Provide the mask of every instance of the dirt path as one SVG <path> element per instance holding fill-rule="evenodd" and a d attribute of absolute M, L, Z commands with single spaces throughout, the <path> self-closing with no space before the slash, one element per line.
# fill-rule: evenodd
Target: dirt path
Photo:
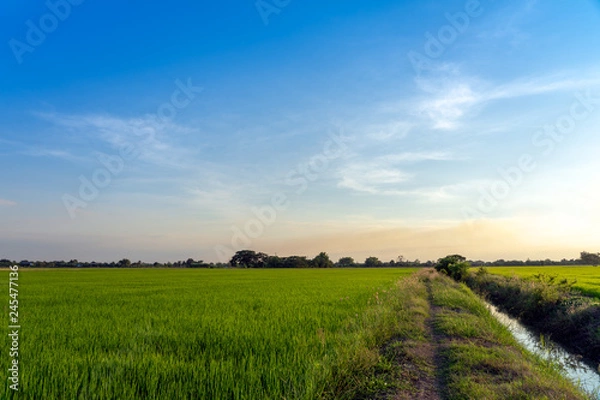
<path fill-rule="evenodd" d="M 389 372 L 388 377 L 394 379 L 394 387 L 375 396 L 364 397 L 360 399 L 413 399 L 480 398 L 501 400 L 508 398 L 545 399 L 583 399 L 588 398 L 556 371 L 549 369 L 547 365 L 527 353 L 516 344 L 508 332 L 503 329 L 486 310 L 480 299 L 466 288 L 447 278 L 431 271 L 426 270 L 415 274 L 413 281 L 407 281 L 399 295 L 404 295 L 398 314 L 398 336 L 386 344 L 381 351 Z"/>
<path fill-rule="evenodd" d="M 399 361 L 404 364 L 404 368 L 408 368 L 415 372 L 412 378 L 413 390 L 400 390 L 393 399 L 400 400 L 416 399 L 421 400 L 440 400 L 444 398 L 441 393 L 443 393 L 443 383 L 439 366 L 442 365 L 441 347 L 442 339 L 434 330 L 434 319 L 441 307 L 433 305 L 431 287 L 429 280 L 424 280 L 427 290 L 427 299 L 429 306 L 429 316 L 425 319 L 423 328 L 424 340 L 412 340 L 406 341 L 406 357 Z"/>

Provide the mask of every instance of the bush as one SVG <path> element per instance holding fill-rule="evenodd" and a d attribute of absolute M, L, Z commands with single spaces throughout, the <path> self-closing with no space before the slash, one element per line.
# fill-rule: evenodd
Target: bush
<path fill-rule="evenodd" d="M 435 267 L 437 271 L 445 274 L 458 281 L 462 281 L 466 278 L 468 274 L 468 269 L 472 266 L 466 260 L 466 258 L 460 255 L 454 254 L 456 255 L 450 255 L 438 260 L 438 262 Z"/>
<path fill-rule="evenodd" d="M 450 264 L 448 268 L 450 272 L 449 276 L 458 281 L 462 281 L 463 280 L 467 277 L 468 273 L 468 270 L 471 266 L 469 262 L 463 261 L 464 262 L 453 263 L 455 264 Z"/>

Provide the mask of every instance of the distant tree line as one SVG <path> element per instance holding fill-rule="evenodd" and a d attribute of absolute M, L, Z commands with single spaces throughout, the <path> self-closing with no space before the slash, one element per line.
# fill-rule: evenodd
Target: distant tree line
<path fill-rule="evenodd" d="M 169 262 L 163 263 L 132 262 L 125 258 L 115 262 L 82 262 L 75 259 L 68 261 L 37 261 L 0 259 L 0 268 L 15 265 L 22 267 L 39 268 L 233 268 L 344 268 L 419 267 L 433 267 L 439 264 L 433 261 L 407 260 L 404 256 L 399 256 L 395 259 L 385 262 L 374 256 L 367 257 L 363 262 L 357 262 L 351 257 L 341 257 L 337 262 L 333 262 L 327 253 L 322 252 L 313 258 L 309 258 L 305 256 L 296 256 L 280 257 L 250 250 L 240 250 L 234 254 L 229 263 L 210 263 L 190 258 L 184 261 Z M 541 260 L 509 260 L 499 259 L 495 261 L 468 260 L 462 260 L 475 267 L 484 266 L 539 266 L 600 265 L 600 253 L 592 253 L 583 251 L 577 259 L 564 259 L 557 261 L 549 259 Z"/>
<path fill-rule="evenodd" d="M 161 263 L 158 262 L 150 263 L 139 261 L 133 262 L 125 258 L 116 262 L 83 262 L 76 259 L 68 261 L 30 261 L 26 260 L 20 261 L 13 261 L 6 259 L 0 259 L 0 267 L 7 267 L 13 265 L 19 265 L 20 267 L 43 268 L 221 268 L 228 267 L 228 264 L 218 263 L 206 263 L 201 260 L 194 260 L 190 258 L 184 261 Z"/>
<path fill-rule="evenodd" d="M 405 260 L 402 256 L 388 262 L 382 262 L 377 257 L 371 256 L 366 258 L 364 262 L 357 262 L 351 257 L 343 257 L 334 263 L 326 252 L 322 252 L 311 259 L 305 256 L 291 256 L 287 257 L 271 256 L 267 254 L 250 250 L 242 250 L 235 253 L 229 262 L 229 266 L 237 268 L 342 268 L 365 267 L 369 268 L 384 267 L 420 267 L 433 266 L 435 262 L 429 261 L 422 263 L 418 260 L 412 262 Z"/>
<path fill-rule="evenodd" d="M 358 263 L 351 257 L 342 257 L 335 264 L 326 252 L 321 252 L 313 258 L 309 258 L 305 256 L 292 256 L 286 257 L 272 256 L 261 252 L 257 252 L 250 250 L 242 250 L 235 253 L 228 264 L 232 267 L 239 268 L 335 268 L 368 267 L 397 266 L 393 260 L 389 263 L 383 263 L 376 257 L 368 257 L 364 263 Z"/>
<path fill-rule="evenodd" d="M 487 262 L 479 260 L 477 261 L 469 261 L 472 266 L 558 266 L 589 265 L 596 266 L 600 265 L 600 253 L 591 253 L 583 251 L 578 259 L 566 259 L 564 258 L 559 261 L 549 259 L 541 260 L 532 260 L 528 259 L 524 261 L 520 260 L 507 260 L 501 259 L 491 262 Z"/>

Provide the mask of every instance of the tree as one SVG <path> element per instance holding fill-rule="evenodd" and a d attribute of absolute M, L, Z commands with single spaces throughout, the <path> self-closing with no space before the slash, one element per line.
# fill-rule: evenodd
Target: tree
<path fill-rule="evenodd" d="M 312 260 L 311 261 L 312 266 L 318 268 L 331 268 L 334 266 L 333 263 L 326 252 L 321 252 Z"/>
<path fill-rule="evenodd" d="M 351 257 L 343 257 L 338 260 L 337 265 L 339 267 L 345 268 L 349 267 L 353 267 L 357 264 L 355 264 L 355 260 Z"/>
<path fill-rule="evenodd" d="M 580 255 L 581 262 L 586 265 L 591 265 L 596 266 L 600 265 L 600 253 L 591 253 L 583 251 Z"/>
<path fill-rule="evenodd" d="M 232 267 L 251 268 L 264 268 L 266 264 L 268 258 L 267 254 L 263 253 L 257 253 L 251 250 L 241 250 L 236 252 L 229 262 Z"/>
<path fill-rule="evenodd" d="M 15 263 L 7 259 L 1 259 L 0 262 L 0 267 L 8 267 L 14 265 Z"/>
<path fill-rule="evenodd" d="M 467 276 L 468 272 L 468 268 L 470 268 L 470 264 L 466 262 L 466 258 L 457 254 L 449 255 L 443 258 L 439 259 L 435 267 L 437 271 L 444 273 L 456 280 L 461 280 Z"/>
<path fill-rule="evenodd" d="M 372 257 L 368 257 L 365 261 L 365 267 L 378 267 L 382 266 L 382 262 L 376 257 L 370 256 Z"/>
<path fill-rule="evenodd" d="M 266 261 L 266 268 L 283 268 L 284 266 L 284 259 L 281 258 L 277 256 L 269 256 Z"/>
<path fill-rule="evenodd" d="M 199 260 L 195 261 L 191 259 L 188 259 L 186 262 L 187 267 L 190 268 L 209 268 L 210 266 L 209 264 L 204 262 L 203 260 Z"/>
<path fill-rule="evenodd" d="M 292 256 L 284 258 L 284 268 L 309 268 L 310 266 L 309 262 L 306 257 L 302 256 Z"/>
<path fill-rule="evenodd" d="M 118 266 L 122 268 L 127 268 L 131 267 L 131 261 L 129 259 L 125 258 L 118 262 Z"/>

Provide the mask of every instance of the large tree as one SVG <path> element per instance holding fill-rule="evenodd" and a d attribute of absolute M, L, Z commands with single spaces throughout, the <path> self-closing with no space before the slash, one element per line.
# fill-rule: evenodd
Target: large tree
<path fill-rule="evenodd" d="M 284 259 L 277 256 L 269 256 L 266 261 L 266 268 L 284 268 Z"/>
<path fill-rule="evenodd" d="M 310 267 L 310 263 L 305 256 L 292 256 L 284 258 L 284 268 L 308 268 Z"/>
<path fill-rule="evenodd" d="M 365 259 L 365 267 L 378 267 L 382 266 L 382 262 L 376 257 L 372 256 Z"/>
<path fill-rule="evenodd" d="M 131 266 L 131 261 L 129 259 L 125 258 L 118 262 L 119 267 L 126 268 L 132 267 Z"/>
<path fill-rule="evenodd" d="M 596 266 L 600 265 L 600 253 L 591 253 L 583 251 L 580 255 L 581 262 L 586 265 L 592 265 Z"/>
<path fill-rule="evenodd" d="M 326 252 L 321 252 L 312 260 L 311 261 L 312 266 L 318 268 L 331 268 L 335 265 L 333 263 Z"/>
<path fill-rule="evenodd" d="M 232 267 L 247 268 L 263 268 L 266 266 L 266 262 L 268 258 L 268 254 L 258 252 L 258 253 L 251 250 L 241 250 L 236 252 L 229 262 Z"/>
<path fill-rule="evenodd" d="M 345 267 L 353 267 L 357 264 L 355 264 L 355 260 L 351 257 L 343 257 L 339 259 L 337 263 L 337 266 L 344 268 Z"/>

